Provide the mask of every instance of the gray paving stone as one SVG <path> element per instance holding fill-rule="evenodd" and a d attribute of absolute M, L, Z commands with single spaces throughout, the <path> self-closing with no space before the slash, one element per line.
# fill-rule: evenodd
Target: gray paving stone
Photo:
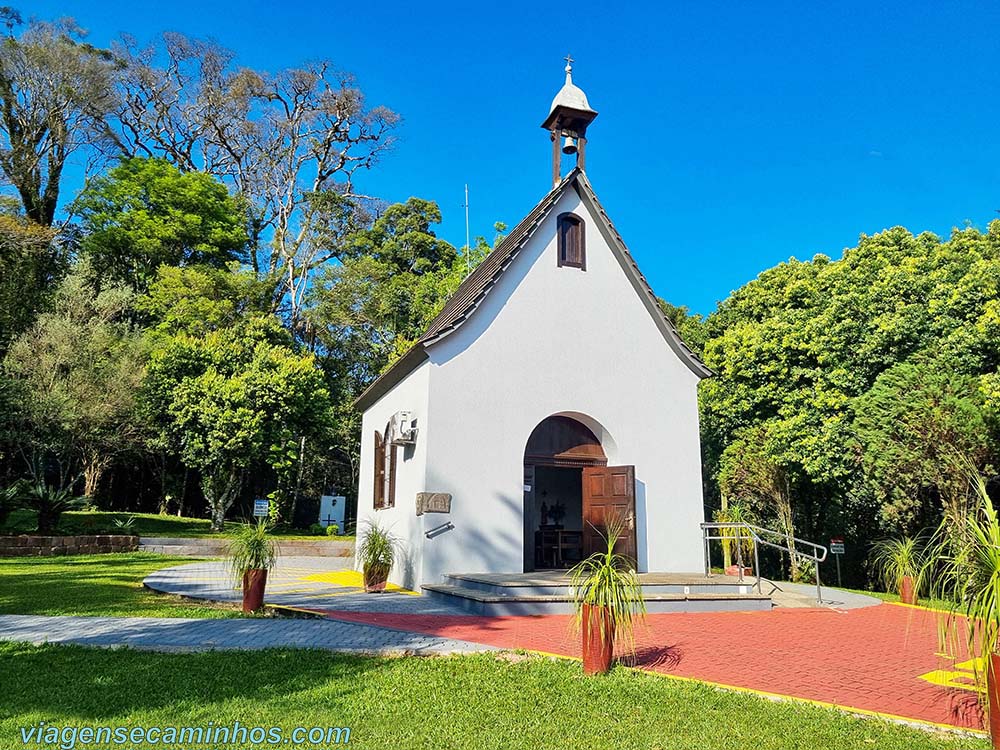
<path fill-rule="evenodd" d="M 140 650 L 193 652 L 215 650 L 253 650 L 269 648 L 313 648 L 336 652 L 386 654 L 422 654 L 433 655 L 496 650 L 484 645 L 367 625 L 329 620 L 292 620 L 281 618 L 237 620 L 229 619 L 72 617 L 65 616 L 55 617 L 30 615 L 0 615 L 0 640 L 35 643 L 70 643 L 87 646 L 107 647 L 126 646 Z"/>

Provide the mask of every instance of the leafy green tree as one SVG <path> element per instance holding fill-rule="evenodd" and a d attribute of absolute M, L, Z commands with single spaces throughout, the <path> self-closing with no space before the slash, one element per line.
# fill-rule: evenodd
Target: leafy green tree
<path fill-rule="evenodd" d="M 57 282 L 66 271 L 68 250 L 66 244 L 59 241 L 55 232 L 51 229 L 15 215 L 0 213 L 0 359 L 4 355 L 11 339 L 26 330 L 46 304 Z"/>
<path fill-rule="evenodd" d="M 91 258 L 97 272 L 116 283 L 124 283 L 139 291 L 144 291 L 152 281 L 160 265 L 177 266 L 205 265 L 224 269 L 228 264 L 245 258 L 247 239 L 244 214 L 238 200 L 230 196 L 225 186 L 209 175 L 197 172 L 183 173 L 164 159 L 131 158 L 124 160 L 106 175 L 95 178 L 72 204 L 72 210 L 80 216 L 86 233 L 82 245 L 83 254 Z"/>
<path fill-rule="evenodd" d="M 440 209 L 432 202 L 411 197 L 406 203 L 391 205 L 369 228 L 357 232 L 344 239 L 341 264 L 325 268 L 309 294 L 306 314 L 309 333 L 328 378 L 335 409 L 335 450 L 331 452 L 340 466 L 334 468 L 342 487 L 356 485 L 360 441 L 360 417 L 353 405 L 354 399 L 387 367 L 406 352 L 422 334 L 466 276 L 475 268 L 493 247 L 483 238 L 476 238 L 473 248 L 460 251 L 435 235 L 432 227 L 441 221 Z M 493 246 L 501 240 L 506 227 L 498 222 Z"/>
<path fill-rule="evenodd" d="M 701 357 L 708 333 L 704 317 L 700 314 L 693 313 L 685 306 L 676 306 L 663 299 L 658 299 L 658 303 L 685 343 L 697 354 Z"/>
<path fill-rule="evenodd" d="M 258 280 L 255 274 L 232 264 L 227 270 L 206 266 L 160 266 L 146 294 L 137 299 L 136 308 L 149 317 L 148 331 L 155 336 L 169 336 L 180 333 L 197 336 L 235 325 L 249 316 L 267 314 L 271 307 L 272 285 Z"/>
<path fill-rule="evenodd" d="M 927 442 L 951 428 L 953 415 L 930 406 L 931 393 L 945 385 L 931 383 L 922 373 L 906 386 L 893 377 L 879 383 L 877 392 L 862 402 L 883 373 L 906 361 L 967 378 L 961 388 L 978 383 L 989 433 L 993 432 L 997 368 L 1000 363 L 1000 222 L 994 221 L 986 232 L 971 228 L 954 231 L 947 241 L 929 233 L 916 236 L 900 227 L 862 238 L 837 261 L 821 254 L 806 262 L 791 260 L 766 271 L 731 295 L 705 321 L 704 361 L 718 376 L 701 384 L 700 397 L 706 474 L 720 480 L 724 453 L 752 428 L 767 429 L 767 458 L 788 475 L 797 524 L 813 539 L 828 531 L 853 533 L 859 540 L 881 535 L 897 522 L 907 523 L 907 513 L 885 488 L 892 464 L 908 451 L 928 462 L 934 454 Z M 919 432 L 884 435 L 893 442 L 880 446 L 874 432 L 859 442 L 858 430 L 874 429 L 875 409 L 889 409 L 886 390 L 895 383 L 898 402 L 895 417 L 923 420 Z M 970 421 L 968 436 L 953 435 L 957 444 L 968 445 L 966 437 L 981 435 L 982 418 Z M 948 395 L 959 412 L 976 398 Z M 883 472 L 877 482 L 871 472 Z"/>
<path fill-rule="evenodd" d="M 489 249 L 481 239 L 468 257 L 434 234 L 432 226 L 442 220 L 436 203 L 411 197 L 406 203 L 390 206 L 369 228 L 353 234 L 345 241 L 339 265 L 327 267 L 319 277 L 310 297 L 309 319 L 321 344 L 338 362 L 338 370 L 359 387 L 364 387 L 386 366 L 404 353 L 424 331 L 450 295 Z"/>
<path fill-rule="evenodd" d="M 969 490 L 968 463 L 982 467 L 991 453 L 991 437 L 983 407 L 983 397 L 976 377 L 952 371 L 935 359 L 902 362 L 881 374 L 870 389 L 854 402 L 854 430 L 860 452 L 864 481 L 878 499 L 885 524 L 908 535 L 936 525 L 942 512 L 961 525 Z"/>
<path fill-rule="evenodd" d="M 724 497 L 734 500 L 748 508 L 751 514 L 776 522 L 777 529 L 784 535 L 789 555 L 791 579 L 796 581 L 799 577 L 799 561 L 794 541 L 795 535 L 793 484 L 787 467 L 781 465 L 775 457 L 779 452 L 773 444 L 774 437 L 769 430 L 770 425 L 758 425 L 742 430 L 723 452 L 720 460 L 719 483 Z"/>
<path fill-rule="evenodd" d="M 136 395 L 144 376 L 147 353 L 141 336 L 129 322 L 134 295 L 128 288 L 112 287 L 96 292 L 93 269 L 84 261 L 58 286 L 51 311 L 41 314 L 31 328 L 13 342 L 3 365 L 24 399 L 20 415 L 24 419 L 22 443 L 33 448 L 39 463 L 54 459 L 62 487 L 71 484 L 78 471 L 82 474 L 84 495 L 95 497 L 105 471 L 115 457 L 140 445 L 146 432 L 136 408 Z"/>
<path fill-rule="evenodd" d="M 296 353 L 290 336 L 275 317 L 259 315 L 197 337 L 180 333 L 166 341 L 154 353 L 144 394 L 151 411 L 175 444 L 184 464 L 200 473 L 202 490 L 211 511 L 212 529 L 221 532 L 226 513 L 237 498 L 247 472 L 256 464 L 274 462 L 277 446 L 286 448 L 302 436 L 317 436 L 329 429 L 330 409 L 328 390 L 312 356 Z"/>

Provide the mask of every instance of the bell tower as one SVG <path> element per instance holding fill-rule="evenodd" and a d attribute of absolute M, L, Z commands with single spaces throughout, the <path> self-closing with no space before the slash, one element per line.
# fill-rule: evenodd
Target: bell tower
<path fill-rule="evenodd" d="M 581 169 L 585 169 L 586 130 L 589 125 L 599 114 L 590 107 L 585 93 L 572 82 L 572 58 L 567 54 L 565 71 L 566 76 L 564 85 L 553 100 L 548 116 L 540 127 L 549 131 L 552 144 L 552 172 L 553 186 L 561 181 L 561 154 L 576 155 L 576 165 Z"/>

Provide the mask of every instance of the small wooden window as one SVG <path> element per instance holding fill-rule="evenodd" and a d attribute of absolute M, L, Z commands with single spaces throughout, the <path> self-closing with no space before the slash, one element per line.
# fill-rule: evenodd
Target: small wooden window
<path fill-rule="evenodd" d="M 586 271 L 585 241 L 584 222 L 577 215 L 566 213 L 558 216 L 558 265 L 579 268 Z"/>
<path fill-rule="evenodd" d="M 376 431 L 374 445 L 374 484 L 373 507 L 377 509 L 381 509 L 394 507 L 395 501 L 396 465 L 396 454 L 395 447 L 387 440 L 383 438 L 382 434 Z M 389 425 L 386 426 L 385 435 L 389 435 Z"/>

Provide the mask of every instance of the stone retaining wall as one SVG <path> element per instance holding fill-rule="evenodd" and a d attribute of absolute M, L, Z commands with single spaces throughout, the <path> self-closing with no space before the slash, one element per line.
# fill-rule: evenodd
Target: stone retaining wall
<path fill-rule="evenodd" d="M 43 556 L 128 552 L 138 550 L 140 537 L 131 535 L 48 536 L 20 535 L 18 536 L 0 536 L 0 557 Z"/>
<path fill-rule="evenodd" d="M 224 557 L 230 540 L 225 537 L 140 537 L 138 550 L 155 553 L 209 558 Z M 351 557 L 354 553 L 354 541 L 341 541 L 325 539 L 309 540 L 284 540 L 276 537 L 279 555 L 288 557 L 301 556 L 336 557 Z"/>

